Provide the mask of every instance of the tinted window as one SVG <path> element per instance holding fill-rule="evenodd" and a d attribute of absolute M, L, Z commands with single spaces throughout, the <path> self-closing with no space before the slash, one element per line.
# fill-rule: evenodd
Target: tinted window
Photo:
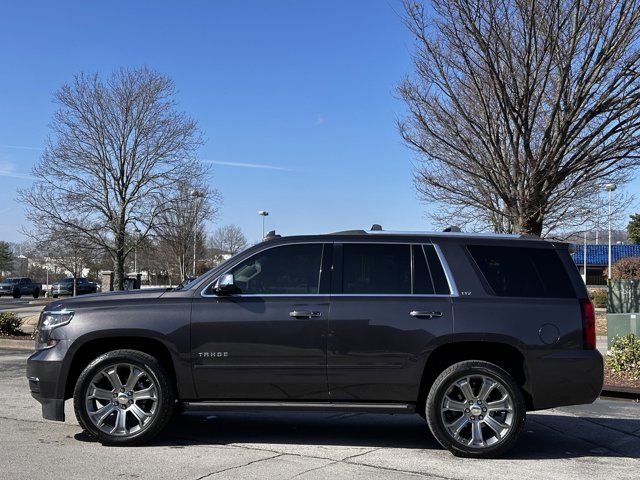
<path fill-rule="evenodd" d="M 413 265 L 413 293 L 418 294 L 435 294 L 433 283 L 422 247 L 423 246 L 418 245 L 412 245 Z"/>
<path fill-rule="evenodd" d="M 494 293 L 499 296 L 518 297 L 532 297 L 563 298 L 574 297 L 575 293 L 568 275 L 555 249 L 510 247 L 476 246 L 469 246 L 468 249 Z"/>
<path fill-rule="evenodd" d="M 411 294 L 411 271 L 410 246 L 399 244 L 343 244 L 343 293 L 348 294 Z"/>
<path fill-rule="evenodd" d="M 450 291 L 446 277 L 438 256 L 433 245 L 413 245 L 414 293 L 419 294 L 438 294 L 449 295 Z"/>
<path fill-rule="evenodd" d="M 276 247 L 263 251 L 242 262 L 230 271 L 234 276 L 236 284 L 243 294 L 318 294 L 319 282 L 323 244 L 299 244 Z"/>

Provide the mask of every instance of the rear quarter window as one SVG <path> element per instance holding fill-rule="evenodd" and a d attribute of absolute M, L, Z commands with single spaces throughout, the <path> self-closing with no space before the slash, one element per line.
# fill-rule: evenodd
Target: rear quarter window
<path fill-rule="evenodd" d="M 551 248 L 532 248 L 518 247 L 469 245 L 467 249 L 475 262 L 494 295 L 508 297 L 561 298 L 571 298 L 576 296 L 569 276 L 557 252 Z"/>

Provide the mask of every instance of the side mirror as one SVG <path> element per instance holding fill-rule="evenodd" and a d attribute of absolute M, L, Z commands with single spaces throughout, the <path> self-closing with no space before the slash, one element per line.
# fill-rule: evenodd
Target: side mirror
<path fill-rule="evenodd" d="M 239 290 L 235 283 L 234 274 L 227 273 L 220 276 L 215 285 L 214 290 L 216 294 L 221 295 L 237 293 Z"/>

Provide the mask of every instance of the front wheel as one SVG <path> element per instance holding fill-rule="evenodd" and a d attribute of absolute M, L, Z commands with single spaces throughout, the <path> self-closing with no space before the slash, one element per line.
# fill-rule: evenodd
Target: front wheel
<path fill-rule="evenodd" d="M 169 376 L 157 359 L 145 353 L 133 350 L 116 350 L 101 355 L 88 365 L 81 374 L 76 384 L 74 392 L 74 408 L 77 420 L 86 431 L 104 444 L 113 445 L 135 445 L 145 443 L 162 430 L 171 417 L 175 399 L 174 392 Z"/>
<path fill-rule="evenodd" d="M 522 392 L 513 378 L 503 369 L 491 363 L 483 361 L 464 361 L 453 365 L 442 372 L 433 383 L 426 402 L 426 414 L 430 430 L 438 442 L 457 456 L 476 458 L 494 458 L 502 455 L 512 448 L 522 432 L 526 419 L 526 408 Z"/>
<path fill-rule="evenodd" d="M 20 299 L 22 295 L 20 289 L 18 289 L 16 288 L 13 292 L 13 298 L 16 299 Z"/>

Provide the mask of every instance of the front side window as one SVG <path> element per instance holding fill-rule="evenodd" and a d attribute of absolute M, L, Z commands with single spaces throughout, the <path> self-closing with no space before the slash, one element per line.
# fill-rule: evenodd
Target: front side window
<path fill-rule="evenodd" d="M 343 244 L 343 282 L 342 289 L 344 294 L 411 294 L 411 254 L 410 245 L 404 244 Z"/>
<path fill-rule="evenodd" d="M 319 294 L 319 283 L 323 248 L 323 244 L 297 244 L 275 247 L 262 251 L 242 262 L 228 272 L 234 275 L 235 283 L 239 288 L 241 294 L 267 295 L 272 294 Z"/>

